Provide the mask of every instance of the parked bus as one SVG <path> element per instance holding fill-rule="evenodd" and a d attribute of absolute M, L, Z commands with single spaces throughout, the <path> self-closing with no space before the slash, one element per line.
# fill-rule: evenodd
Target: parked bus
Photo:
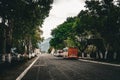
<path fill-rule="evenodd" d="M 63 51 L 63 57 L 66 58 L 73 58 L 78 59 L 78 49 L 73 47 L 68 47 L 70 48 L 65 48 L 63 49 L 64 53 Z"/>

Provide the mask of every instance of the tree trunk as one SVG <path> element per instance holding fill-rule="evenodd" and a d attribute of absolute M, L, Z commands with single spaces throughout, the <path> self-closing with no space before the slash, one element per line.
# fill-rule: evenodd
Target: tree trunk
<path fill-rule="evenodd" d="M 13 23 L 12 19 L 9 19 L 8 22 L 8 27 L 6 29 L 6 51 L 8 55 L 8 62 L 11 62 L 11 54 L 12 42 L 12 35 Z"/>
<path fill-rule="evenodd" d="M 108 50 L 106 50 L 105 53 L 104 59 L 106 60 L 107 58 Z"/>
<path fill-rule="evenodd" d="M 30 58 L 30 37 L 28 36 L 26 36 L 25 41 L 26 45 L 25 43 L 25 49 L 26 47 L 25 51 L 27 52 L 25 52 Z"/>
<path fill-rule="evenodd" d="M 6 39 L 7 37 L 6 41 L 6 45 L 7 51 L 6 49 L 7 53 L 11 53 L 12 43 L 12 32 L 13 24 L 12 20 L 8 20 L 8 25 L 6 33 Z"/>
<path fill-rule="evenodd" d="M 1 48 L 2 56 L 2 61 L 5 62 L 6 60 L 5 61 L 6 57 L 5 59 L 6 49 L 6 29 L 5 20 L 6 19 L 2 18 L 2 27 L 1 25 L 2 34 L 1 38 L 3 39 L 1 39 L 2 43 L 1 46 L 2 44 L 2 50 Z"/>
<path fill-rule="evenodd" d="M 102 51 L 103 59 L 105 59 L 105 51 Z"/>
<path fill-rule="evenodd" d="M 111 51 L 108 51 L 107 59 L 110 61 L 113 61 L 113 54 L 114 52 L 110 50 Z"/>
<path fill-rule="evenodd" d="M 29 42 L 29 37 L 27 37 L 27 53 L 29 56 L 29 49 L 30 51 Z"/>

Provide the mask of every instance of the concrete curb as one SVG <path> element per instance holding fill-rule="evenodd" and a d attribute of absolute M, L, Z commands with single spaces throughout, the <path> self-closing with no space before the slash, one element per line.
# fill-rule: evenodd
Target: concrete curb
<path fill-rule="evenodd" d="M 99 64 L 107 65 L 116 67 L 120 67 L 120 65 L 118 64 L 114 64 L 105 62 L 93 61 L 89 60 L 79 59 L 81 61 L 94 63 Z"/>

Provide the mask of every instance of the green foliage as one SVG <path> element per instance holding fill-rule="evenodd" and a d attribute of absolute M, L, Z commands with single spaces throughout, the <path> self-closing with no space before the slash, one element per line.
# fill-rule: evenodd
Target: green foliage
<path fill-rule="evenodd" d="M 51 46 L 48 50 L 49 55 L 50 54 L 53 48 Z"/>
<path fill-rule="evenodd" d="M 8 28 L 9 26 L 8 33 L 11 33 L 6 35 L 11 35 L 7 37 L 4 37 L 10 39 L 11 43 L 10 45 L 14 45 L 14 46 L 19 48 L 18 46 L 21 44 L 28 45 L 26 46 L 30 45 L 33 47 L 37 47 L 37 43 L 41 40 L 43 39 L 39 36 L 43 33 L 42 32 L 39 27 L 40 26 L 41 26 L 45 18 L 48 17 L 49 10 L 51 9 L 51 5 L 53 2 L 53 0 L 11 0 L 13 1 L 7 0 L 0 0 L 0 19 L 4 20 L 4 24 L 7 23 Z M 5 31 L 2 33 L 6 33 L 6 29 L 4 26 Z M 2 26 L 0 24 L 0 30 Z M 18 43 L 20 42 L 21 40 L 21 43 Z M 14 41 L 16 42 L 11 42 Z M 8 24 L 7 22 L 8 20 Z"/>
<path fill-rule="evenodd" d="M 118 35 L 120 32 L 120 27 L 117 26 L 120 24 L 119 22 L 120 20 L 119 21 L 120 16 L 119 18 L 120 11 L 119 13 L 120 9 L 117 5 L 114 4 L 113 0 L 102 0 L 104 1 L 99 2 L 101 1 L 86 1 L 86 5 L 89 11 L 89 13 L 91 17 L 94 16 L 93 19 L 90 19 L 95 25 L 90 24 L 91 27 L 90 28 L 95 30 L 99 33 L 100 33 L 102 37 L 105 41 L 105 42 L 111 46 L 112 46 L 117 43 L 119 44 L 118 37 L 120 36 Z M 97 4 L 94 4 L 95 3 Z"/>
<path fill-rule="evenodd" d="M 75 19 L 75 18 L 70 17 L 66 20 L 68 21 L 66 21 L 62 24 L 58 26 L 58 27 L 53 30 L 52 31 L 51 35 L 53 36 L 53 39 L 51 39 L 50 44 L 51 46 L 57 49 L 61 49 L 65 47 L 66 45 L 64 41 L 68 39 L 68 36 L 70 38 L 74 38 L 75 36 L 74 37 L 75 32 L 74 31 L 73 26 Z"/>
<path fill-rule="evenodd" d="M 65 43 L 67 47 L 76 47 L 75 43 L 73 42 L 75 41 L 70 38 L 68 36 L 66 40 L 64 40 L 64 44 Z"/>
<path fill-rule="evenodd" d="M 96 52 L 96 46 L 92 45 L 91 45 L 87 46 L 87 47 L 84 52 L 90 54 Z"/>
<path fill-rule="evenodd" d="M 97 47 L 98 50 L 97 51 L 101 50 L 102 53 L 104 53 L 105 49 L 112 52 L 119 52 L 120 48 L 120 15 L 119 17 L 120 11 L 120 2 L 118 1 L 119 2 L 112 0 L 86 0 L 85 3 L 86 3 L 85 8 L 86 6 L 86 10 L 82 10 L 76 17 L 72 18 L 68 18 L 64 23 L 60 25 L 56 28 L 54 30 L 53 29 L 51 35 L 52 33 L 53 38 L 50 43 L 51 45 L 52 46 L 56 48 L 57 47 L 61 44 L 65 46 L 77 46 L 82 53 L 85 49 L 89 49 L 86 51 L 90 52 L 89 48 L 87 48 L 88 42 L 89 40 L 93 40 L 95 47 Z M 94 40 L 97 40 L 97 42 L 94 42 Z M 101 41 L 99 43 L 99 40 L 103 40 Z"/>

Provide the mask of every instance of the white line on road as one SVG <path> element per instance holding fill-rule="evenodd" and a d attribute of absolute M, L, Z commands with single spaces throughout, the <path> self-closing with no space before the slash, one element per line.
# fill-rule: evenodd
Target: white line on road
<path fill-rule="evenodd" d="M 88 60 L 78 59 L 81 61 L 94 63 L 107 65 L 118 67 L 120 67 L 120 65 L 118 64 L 113 64 L 104 62 L 94 61 Z"/>
<path fill-rule="evenodd" d="M 17 80 L 21 80 L 28 71 L 39 58 L 39 56 L 30 64 L 31 65 L 27 67 L 16 79 Z"/>

